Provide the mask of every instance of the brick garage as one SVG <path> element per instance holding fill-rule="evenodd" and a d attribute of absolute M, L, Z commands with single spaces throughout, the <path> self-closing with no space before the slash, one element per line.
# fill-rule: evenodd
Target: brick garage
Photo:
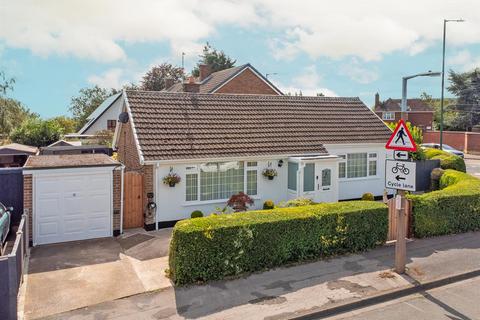
<path fill-rule="evenodd" d="M 103 154 L 87 154 L 85 155 L 63 155 L 33 156 L 28 159 L 24 171 L 24 209 L 31 213 L 30 226 L 30 239 L 35 245 L 113 236 L 119 234 L 121 229 L 122 193 L 121 181 L 122 165 Z"/>

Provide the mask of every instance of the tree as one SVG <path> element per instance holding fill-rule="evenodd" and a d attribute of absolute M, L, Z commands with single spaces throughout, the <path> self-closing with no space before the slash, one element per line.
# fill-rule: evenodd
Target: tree
<path fill-rule="evenodd" d="M 453 130 L 451 131 L 459 130 L 463 130 L 459 124 L 461 121 L 457 118 L 459 117 L 458 112 L 452 111 L 454 110 L 451 106 L 456 105 L 456 99 L 452 98 L 445 98 L 444 103 L 444 117 L 443 121 L 445 130 Z M 440 127 L 441 114 L 440 99 L 435 99 L 430 95 L 425 92 L 423 92 L 420 97 L 425 103 L 433 108 L 434 112 L 434 127 L 438 130 Z"/>
<path fill-rule="evenodd" d="M 73 119 L 76 123 L 76 130 L 80 129 L 87 121 L 88 116 L 100 106 L 106 99 L 112 95 L 116 94 L 118 91 L 112 88 L 108 89 L 102 88 L 96 85 L 91 88 L 84 88 L 80 89 L 78 96 L 72 97 L 69 109 L 73 116 Z"/>
<path fill-rule="evenodd" d="M 140 88 L 143 90 L 152 91 L 160 91 L 166 88 L 166 79 L 171 78 L 176 82 L 184 77 L 184 72 L 182 68 L 174 66 L 168 63 L 162 63 L 162 64 L 152 67 L 143 77 Z"/>
<path fill-rule="evenodd" d="M 197 64 L 197 65 L 192 71 L 192 76 L 199 77 L 199 65 L 204 64 L 209 65 L 212 72 L 215 72 L 233 67 L 235 65 L 236 61 L 225 54 L 224 51 L 219 51 L 213 47 L 207 42 L 203 49 L 202 55 L 200 55 L 200 59 Z"/>
<path fill-rule="evenodd" d="M 20 126 L 13 130 L 10 136 L 12 141 L 18 143 L 32 146 L 41 147 L 46 146 L 60 139 L 63 133 L 61 126 L 53 119 L 47 120 L 43 120 L 39 118 L 30 118 L 23 122 Z"/>
<path fill-rule="evenodd" d="M 51 119 L 50 120 L 57 123 L 60 127 L 62 130 L 63 134 L 67 134 L 76 132 L 77 127 L 77 123 L 74 119 L 64 116 L 58 116 Z"/>
<path fill-rule="evenodd" d="M 457 97 L 457 102 L 452 108 L 457 114 L 454 124 L 460 130 L 470 131 L 473 126 L 480 124 L 480 70 L 478 68 L 472 71 L 461 73 L 457 73 L 450 69 L 449 76 L 450 86 L 446 89 Z"/>

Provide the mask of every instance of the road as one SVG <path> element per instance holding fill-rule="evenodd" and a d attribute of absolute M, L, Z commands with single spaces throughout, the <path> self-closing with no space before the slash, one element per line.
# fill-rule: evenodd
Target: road
<path fill-rule="evenodd" d="M 333 320 L 396 320 L 414 319 L 417 320 L 428 320 L 432 319 L 439 320 L 445 319 L 446 320 L 458 319 L 459 320 L 480 319 L 480 277 L 467 280 L 406 297 L 386 303 L 376 305 L 366 308 L 353 311 L 346 314 L 334 316 L 326 319 Z"/>
<path fill-rule="evenodd" d="M 467 170 L 468 173 L 480 178 L 480 156 L 467 155 L 465 159 Z"/>

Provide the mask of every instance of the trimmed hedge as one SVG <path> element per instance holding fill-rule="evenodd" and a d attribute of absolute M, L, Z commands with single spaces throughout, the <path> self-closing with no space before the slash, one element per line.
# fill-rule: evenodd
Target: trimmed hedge
<path fill-rule="evenodd" d="M 295 262 L 366 250 L 374 247 L 386 241 L 388 226 L 388 216 L 387 207 L 382 203 L 367 201 L 352 201 L 290 208 L 279 208 L 221 215 L 181 221 L 175 225 L 170 245 L 169 260 L 169 273 L 173 281 L 178 285 L 218 279 L 261 270 Z"/>
<path fill-rule="evenodd" d="M 426 237 L 466 232 L 480 229 L 480 180 L 465 173 L 452 170 L 446 170 L 440 178 L 440 190 L 420 195 L 411 195 L 407 196 L 413 201 L 413 229 L 415 237 Z"/>
<path fill-rule="evenodd" d="M 427 159 L 439 159 L 441 168 L 446 170 L 447 169 L 451 169 L 463 172 L 466 172 L 466 166 L 464 160 L 460 157 L 444 151 L 438 149 L 430 148 L 426 148 L 425 153 Z"/>

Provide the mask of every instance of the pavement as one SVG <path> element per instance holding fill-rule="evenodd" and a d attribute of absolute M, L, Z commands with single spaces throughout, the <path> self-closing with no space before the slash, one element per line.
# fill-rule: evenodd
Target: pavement
<path fill-rule="evenodd" d="M 480 276 L 470 279 L 433 289 L 424 291 L 405 297 L 369 307 L 356 310 L 342 315 L 326 318 L 330 320 L 382 320 L 386 319 L 393 320 L 402 320 L 407 319 L 428 320 L 432 319 L 445 320 L 460 319 L 464 320 L 475 319 L 480 319 L 480 306 L 478 302 L 480 298 Z"/>
<path fill-rule="evenodd" d="M 466 164 L 467 172 L 468 173 L 479 178 L 480 178 L 480 155 L 476 155 L 466 154 L 464 159 Z"/>
<path fill-rule="evenodd" d="M 315 319 L 314 315 L 378 297 L 404 292 L 436 281 L 478 270 L 480 266 L 480 232 L 416 240 L 407 244 L 408 261 L 406 274 L 399 275 L 391 271 L 394 261 L 394 246 L 385 246 L 363 253 L 276 269 L 231 280 L 211 282 L 205 285 L 195 285 L 184 287 L 169 287 L 161 291 L 135 295 L 130 297 L 98 304 L 65 313 L 50 316 L 45 319 L 247 319 L 287 319 L 301 317 Z"/>
<path fill-rule="evenodd" d="M 26 319 L 35 319 L 76 309 L 103 302 L 143 293 L 154 290 L 161 290 L 171 286 L 169 279 L 165 275 L 165 270 L 168 266 L 168 248 L 172 229 L 166 229 L 147 233 L 142 229 L 128 231 L 120 237 L 89 240 L 40 246 L 32 248 L 28 264 L 28 269 L 19 300 L 23 303 L 23 312 L 19 317 Z"/>

